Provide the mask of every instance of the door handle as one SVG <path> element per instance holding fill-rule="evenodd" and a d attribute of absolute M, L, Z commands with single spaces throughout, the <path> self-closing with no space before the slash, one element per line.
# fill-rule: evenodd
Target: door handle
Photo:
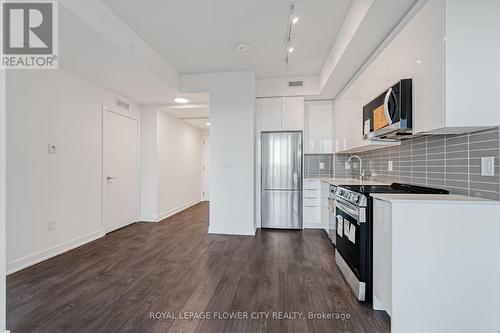
<path fill-rule="evenodd" d="M 390 98 L 394 95 L 393 89 L 391 88 L 390 87 L 386 94 L 384 102 L 384 113 L 388 123 L 388 125 L 391 125 L 393 122 L 392 118 L 390 117 L 389 110 L 389 102 Z"/>
<path fill-rule="evenodd" d="M 111 181 L 117 178 L 117 177 L 108 176 L 106 177 L 107 183 L 111 183 Z"/>

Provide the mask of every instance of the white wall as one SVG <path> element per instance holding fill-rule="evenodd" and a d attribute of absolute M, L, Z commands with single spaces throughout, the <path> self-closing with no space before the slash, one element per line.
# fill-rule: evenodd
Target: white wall
<path fill-rule="evenodd" d="M 102 1 L 61 0 L 59 8 L 59 26 L 64 28 L 59 30 L 59 49 L 60 53 L 59 68 L 126 96 L 140 103 L 170 103 L 173 97 L 177 95 L 179 80 L 179 74 L 133 30 L 122 20 Z"/>
<path fill-rule="evenodd" d="M 157 132 L 158 136 L 157 153 L 158 167 L 157 165 L 158 179 L 158 216 L 159 220 L 163 219 L 187 207 L 199 202 L 201 199 L 201 145 L 200 147 L 201 136 L 200 129 L 188 124 L 187 123 L 164 111 L 158 111 L 157 122 Z"/>
<path fill-rule="evenodd" d="M 141 221 L 152 222 L 157 222 L 190 206 L 197 203 L 201 200 L 201 149 L 200 145 L 201 137 L 201 130 L 160 109 L 159 105 L 140 106 L 141 114 Z"/>
<path fill-rule="evenodd" d="M 255 100 L 256 96 L 255 77 L 253 72 L 245 71 L 241 72 L 215 73 L 186 75 L 181 77 L 181 84 L 183 92 L 210 92 L 210 172 L 209 176 L 210 198 L 210 218 L 209 233 L 255 235 L 254 216 L 254 128 Z"/>
<path fill-rule="evenodd" d="M 280 78 L 261 78 L 256 81 L 256 97 L 270 97 L 293 96 L 299 96 L 318 95 L 320 92 L 320 76 L 308 76 L 306 77 Z M 303 81 L 303 87 L 289 87 L 288 85 L 290 81 Z"/>
<path fill-rule="evenodd" d="M 7 206 L 7 271 L 12 272 L 96 238 L 102 236 L 101 202 L 102 152 L 102 106 L 106 105 L 114 109 L 116 95 L 77 77 L 60 70 L 43 71 L 11 71 L 7 73 Z M 49 143 L 57 145 L 57 154 L 49 156 L 47 148 Z M 56 221 L 56 230 L 48 233 L 48 221 Z M 132 110 L 126 113 L 137 118 L 136 107 L 132 102 Z"/>
<path fill-rule="evenodd" d="M 158 182 L 157 171 L 158 160 L 157 155 L 157 108 L 153 106 L 140 106 L 141 124 L 141 179 L 140 183 L 141 187 L 141 204 L 140 211 L 141 221 L 150 222 L 156 222 L 158 218 L 157 183 Z"/>
<path fill-rule="evenodd" d="M 0 331 L 4 331 L 6 327 L 6 289 L 5 278 L 6 256 L 6 236 L 5 232 L 6 216 L 6 171 L 5 167 L 6 149 L 6 141 L 5 143 L 6 136 L 5 105 L 6 101 L 5 86 L 5 71 L 0 69 Z"/>

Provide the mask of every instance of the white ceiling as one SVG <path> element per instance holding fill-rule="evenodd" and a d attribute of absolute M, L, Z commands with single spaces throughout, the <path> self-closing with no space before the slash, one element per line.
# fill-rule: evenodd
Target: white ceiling
<path fill-rule="evenodd" d="M 300 21 L 295 25 L 293 43 L 295 50 L 290 60 L 290 67 L 286 70 L 282 64 L 284 52 L 284 42 L 289 14 L 290 0 L 209 0 L 205 1 L 183 0 L 153 0 L 147 1 L 101 0 L 107 5 L 169 63 L 182 74 L 191 73 L 245 70 L 254 70 L 257 77 L 275 77 L 313 75 L 318 74 L 341 26 L 351 0 L 295 0 L 296 12 Z M 248 51 L 243 54 L 235 49 L 238 42 L 247 42 L 249 46 Z"/>
<path fill-rule="evenodd" d="M 190 119 L 188 120 L 183 120 L 186 122 L 191 125 L 200 129 L 209 129 L 210 127 L 211 126 L 206 124 L 209 124 L 209 120 L 207 119 Z"/>
<path fill-rule="evenodd" d="M 59 6 L 59 13 L 59 68 L 79 76 L 141 104 L 160 103 L 171 103 L 178 94 L 174 89 L 158 76 L 148 70 L 131 55 L 105 37 L 85 22 L 71 10 L 64 6 Z"/>
<path fill-rule="evenodd" d="M 194 93 L 192 94 L 187 94 L 179 95 L 179 97 L 184 97 L 188 99 L 190 103 L 184 104 L 178 104 L 174 102 L 167 104 L 162 107 L 162 110 L 171 114 L 172 114 L 178 118 L 183 120 L 192 125 L 199 128 L 204 129 L 210 127 L 205 124 L 209 121 L 209 93 Z"/>
<path fill-rule="evenodd" d="M 343 88 L 363 66 L 368 64 L 383 48 L 383 44 L 387 42 L 394 37 L 393 32 L 402 28 L 401 22 L 410 19 L 406 14 L 414 15 L 419 7 L 423 6 L 426 0 L 356 0 L 350 9 L 338 38 L 332 48 L 331 55 L 325 65 L 325 69 L 322 73 L 321 93 L 313 99 L 327 99 L 336 98 Z"/>
<path fill-rule="evenodd" d="M 60 30 L 60 68 L 113 91 L 140 104 L 165 104 L 168 111 L 183 119 L 208 117 L 208 96 L 180 95 L 179 65 L 182 72 L 229 71 L 239 69 L 257 69 L 259 91 L 272 88 L 266 96 L 287 95 L 287 83 L 291 76 L 298 80 L 305 80 L 308 88 L 302 93 L 312 99 L 329 99 L 335 97 L 374 52 L 415 3 L 424 3 L 424 0 L 295 0 L 299 20 L 296 31 L 295 48 L 289 71 L 284 71 L 282 64 L 283 49 L 280 42 L 285 34 L 289 3 L 282 0 L 255 0 L 251 1 L 233 0 L 153 0 L 145 1 L 123 0 L 106 0 L 86 1 L 60 0 L 59 18 Z M 174 97 L 186 97 L 199 107 L 183 108 L 171 108 Z M 235 43 L 248 40 L 250 47 L 247 53 L 237 53 Z M 369 7 L 364 13 L 354 9 L 361 5 Z M 265 76 L 283 76 L 280 78 L 262 78 Z"/>

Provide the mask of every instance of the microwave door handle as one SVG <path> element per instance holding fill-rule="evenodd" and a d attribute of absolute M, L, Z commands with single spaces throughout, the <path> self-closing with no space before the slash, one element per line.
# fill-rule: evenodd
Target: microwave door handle
<path fill-rule="evenodd" d="M 389 111 L 389 101 L 392 95 L 394 94 L 392 88 L 391 89 L 390 87 L 385 96 L 384 105 L 384 113 L 388 123 L 388 125 L 390 125 L 394 122 L 393 121 L 390 116 Z"/>

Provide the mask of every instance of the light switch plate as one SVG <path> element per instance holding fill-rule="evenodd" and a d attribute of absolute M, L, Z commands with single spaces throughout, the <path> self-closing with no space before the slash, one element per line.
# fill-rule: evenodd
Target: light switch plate
<path fill-rule="evenodd" d="M 388 171 L 392 172 L 393 170 L 393 161 L 388 161 Z"/>
<path fill-rule="evenodd" d="M 481 157 L 481 176 L 494 176 L 495 174 L 495 170 L 494 172 L 495 166 L 495 158 L 493 157 Z"/>
<path fill-rule="evenodd" d="M 325 163 L 324 162 L 320 162 L 319 165 L 319 169 L 322 170 L 325 168 Z"/>
<path fill-rule="evenodd" d="M 49 221 L 48 224 L 48 231 L 51 232 L 55 231 L 56 229 L 56 222 L 54 221 Z"/>
<path fill-rule="evenodd" d="M 51 154 L 56 154 L 57 150 L 57 149 L 56 145 L 49 143 L 48 146 L 48 153 Z"/>

